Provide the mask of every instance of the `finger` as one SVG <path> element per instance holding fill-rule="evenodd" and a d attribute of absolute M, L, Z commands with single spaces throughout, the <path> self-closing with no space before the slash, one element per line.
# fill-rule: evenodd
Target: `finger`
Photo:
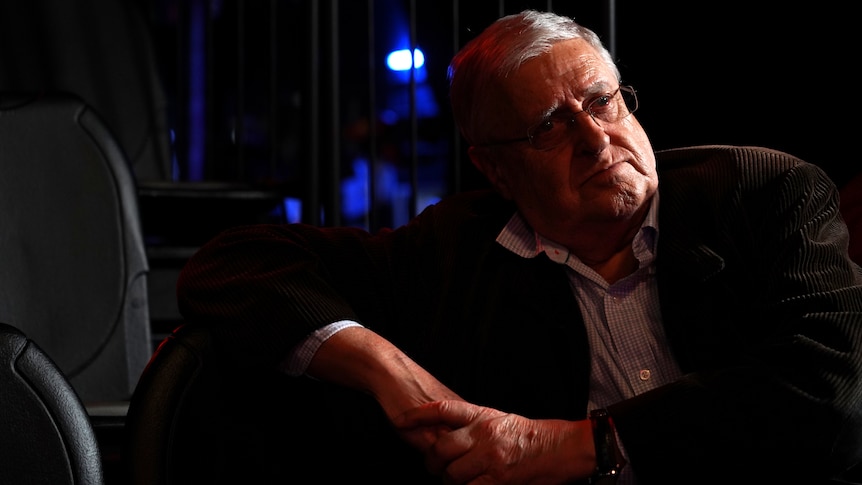
<path fill-rule="evenodd" d="M 450 474 L 448 472 L 454 461 L 462 457 L 470 451 L 471 447 L 471 442 L 469 434 L 459 431 L 453 431 L 440 436 L 425 454 L 426 467 L 434 474 L 442 474 L 446 476 Z"/>
<path fill-rule="evenodd" d="M 449 428 L 433 426 L 427 427 L 421 426 L 410 428 L 400 428 L 397 430 L 400 436 L 408 443 L 424 453 L 445 433 L 449 431 Z"/>
<path fill-rule="evenodd" d="M 492 483 L 490 475 L 487 475 L 489 465 L 488 461 L 484 459 L 482 453 L 476 453 L 475 450 L 466 449 L 458 456 L 448 460 L 442 475 L 449 481 L 453 483 L 471 484 L 486 483 Z"/>
<path fill-rule="evenodd" d="M 466 425 L 471 421 L 475 414 L 469 410 L 473 407 L 467 403 L 460 401 L 435 401 L 406 411 L 393 420 L 393 424 L 399 428 L 411 428 L 425 426 L 441 426 L 456 429 Z"/>

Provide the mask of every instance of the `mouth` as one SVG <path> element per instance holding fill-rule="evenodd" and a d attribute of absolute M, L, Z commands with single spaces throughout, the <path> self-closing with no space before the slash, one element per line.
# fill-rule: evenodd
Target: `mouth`
<path fill-rule="evenodd" d="M 589 183 L 595 179 L 599 179 L 607 177 L 616 178 L 626 166 L 632 166 L 629 160 L 625 160 L 621 161 L 613 162 L 605 166 L 597 168 L 585 179 L 584 184 Z"/>

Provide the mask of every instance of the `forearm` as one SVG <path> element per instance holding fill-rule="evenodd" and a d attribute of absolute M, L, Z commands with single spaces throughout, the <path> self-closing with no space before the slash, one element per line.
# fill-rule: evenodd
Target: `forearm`
<path fill-rule="evenodd" d="M 293 347 L 314 331 L 332 322 L 358 319 L 348 301 L 326 279 L 330 267 L 319 262 L 324 257 L 311 252 L 312 243 L 305 240 L 313 237 L 324 238 L 325 234 L 305 227 L 289 226 L 248 226 L 225 231 L 202 247 L 185 265 L 178 279 L 176 288 L 178 307 L 186 321 L 212 328 L 218 339 L 225 342 L 224 349 L 236 365 L 273 368 L 282 362 Z M 358 280 L 349 282 L 351 287 L 365 288 L 372 286 L 362 278 L 363 270 L 350 271 Z M 342 260 L 336 260 L 331 267 L 340 267 Z"/>
<path fill-rule="evenodd" d="M 460 400 L 459 396 L 440 382 L 386 339 L 363 327 L 350 327 L 340 331 L 320 345 L 307 370 L 308 375 L 329 382 L 358 390 L 371 395 L 378 401 L 390 419 L 414 407 L 434 401 L 451 399 Z"/>

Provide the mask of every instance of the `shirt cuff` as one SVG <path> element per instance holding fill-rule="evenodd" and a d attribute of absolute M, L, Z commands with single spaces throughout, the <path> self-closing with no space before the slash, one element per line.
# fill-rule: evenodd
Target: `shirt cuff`
<path fill-rule="evenodd" d="M 353 327 L 361 327 L 362 325 L 357 322 L 349 320 L 343 320 L 330 324 L 315 331 L 294 347 L 291 351 L 286 359 L 279 365 L 279 370 L 291 376 L 299 376 L 305 374 L 311 360 L 317 351 L 320 345 L 333 335 L 346 328 Z"/>

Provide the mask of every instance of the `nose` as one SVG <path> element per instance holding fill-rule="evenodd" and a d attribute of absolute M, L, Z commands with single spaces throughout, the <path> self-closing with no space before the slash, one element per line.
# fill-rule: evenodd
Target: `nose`
<path fill-rule="evenodd" d="M 606 149 L 610 143 L 610 138 L 600 121 L 594 118 L 591 113 L 587 112 L 588 116 L 578 116 L 576 122 L 577 126 L 575 140 L 575 151 L 579 154 L 589 156 L 596 156 Z"/>

